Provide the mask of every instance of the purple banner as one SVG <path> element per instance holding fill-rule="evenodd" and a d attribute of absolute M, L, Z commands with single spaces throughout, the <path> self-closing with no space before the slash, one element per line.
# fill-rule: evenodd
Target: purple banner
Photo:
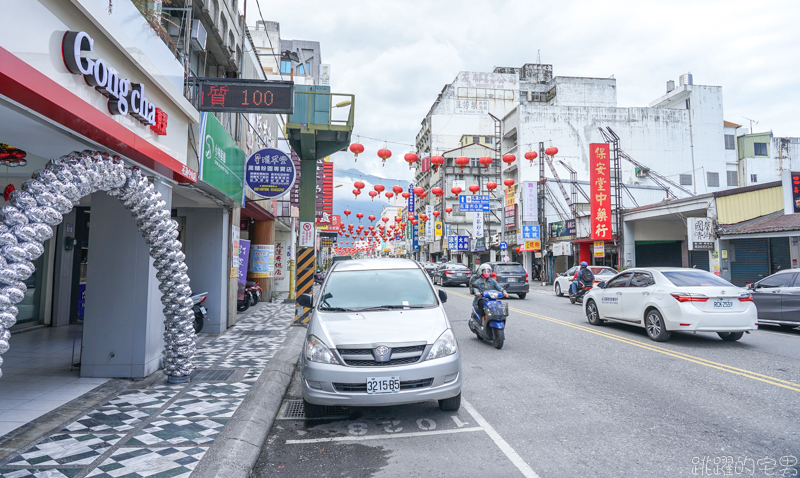
<path fill-rule="evenodd" d="M 245 289 L 247 278 L 247 272 L 249 261 L 250 241 L 240 239 L 239 242 L 238 277 L 237 300 L 244 300 Z"/>

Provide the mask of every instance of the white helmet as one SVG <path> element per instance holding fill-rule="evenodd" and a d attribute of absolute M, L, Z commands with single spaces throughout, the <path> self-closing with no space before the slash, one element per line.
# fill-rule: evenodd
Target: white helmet
<path fill-rule="evenodd" d="M 491 273 L 491 267 L 489 264 L 483 263 L 485 264 L 480 265 L 478 269 L 478 274 L 482 274 L 484 270 L 485 270 Z"/>

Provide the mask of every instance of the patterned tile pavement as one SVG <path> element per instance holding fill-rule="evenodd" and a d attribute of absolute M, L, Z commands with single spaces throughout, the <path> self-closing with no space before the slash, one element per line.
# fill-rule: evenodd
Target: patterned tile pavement
<path fill-rule="evenodd" d="M 263 370 L 285 339 L 294 318 L 294 305 L 279 302 L 260 304 L 223 334 L 199 344 L 195 362 L 198 369 L 236 369 L 229 382 L 215 381 L 204 382 L 195 380 L 187 384 L 169 384 L 163 379 L 142 390 L 128 389 L 74 420 L 59 427 L 0 462 L 0 476 L 13 478 L 40 477 L 56 478 L 82 476 L 101 477 L 186 477 L 191 473 L 242 402 Z M 271 331 L 265 335 L 252 335 L 258 331 Z"/>

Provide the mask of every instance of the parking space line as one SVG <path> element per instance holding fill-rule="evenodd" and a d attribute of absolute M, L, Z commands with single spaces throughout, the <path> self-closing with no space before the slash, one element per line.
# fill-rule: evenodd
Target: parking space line
<path fill-rule="evenodd" d="M 525 477 L 532 478 L 540 478 L 530 467 L 515 451 L 477 411 L 471 404 L 462 398 L 462 405 L 470 414 L 501 450 Z"/>
<path fill-rule="evenodd" d="M 698 357 L 660 347 L 656 345 L 642 342 L 587 326 L 572 323 L 564 320 L 533 313 L 519 309 L 509 307 L 509 310 L 551 322 L 563 325 L 632 345 L 683 360 L 766 383 L 800 393 L 800 384 L 789 381 L 715 362 Z M 454 295 L 469 299 L 472 297 L 450 292 Z"/>
<path fill-rule="evenodd" d="M 330 442 L 359 441 L 403 438 L 423 436 L 450 434 L 485 430 L 481 427 L 471 427 L 465 428 L 446 430 L 438 430 L 419 432 L 400 433 L 381 435 L 357 436 L 348 436 L 310 439 L 286 440 L 285 444 L 300 444 Z"/>

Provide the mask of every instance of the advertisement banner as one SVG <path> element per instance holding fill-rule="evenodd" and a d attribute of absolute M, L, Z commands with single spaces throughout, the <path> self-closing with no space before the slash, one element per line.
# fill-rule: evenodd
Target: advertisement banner
<path fill-rule="evenodd" d="M 523 183 L 523 195 L 522 199 L 523 203 L 523 221 L 528 222 L 538 222 L 538 194 L 537 183 L 533 181 L 527 181 Z"/>
<path fill-rule="evenodd" d="M 504 192 L 505 192 L 505 200 L 504 204 L 505 206 L 509 206 L 515 204 L 516 185 L 512 185 L 512 186 L 506 188 Z"/>
<path fill-rule="evenodd" d="M 504 213 L 504 224 L 506 229 L 516 228 L 517 224 L 516 217 L 516 204 L 512 204 L 514 205 L 505 206 Z"/>
<path fill-rule="evenodd" d="M 590 148 L 590 187 L 591 209 L 591 223 L 590 238 L 600 240 L 610 240 L 612 236 L 611 207 L 609 146 L 607 143 L 591 143 Z"/>
<path fill-rule="evenodd" d="M 800 213 L 800 172 L 796 171 L 782 171 L 782 178 L 781 176 L 784 201 L 784 214 L 787 215 Z"/>
<path fill-rule="evenodd" d="M 269 278 L 274 270 L 275 258 L 274 259 L 275 246 L 271 245 L 260 245 L 252 244 L 250 248 L 250 278 Z"/>
<path fill-rule="evenodd" d="M 235 141 L 219 122 L 213 114 L 202 112 L 201 117 L 201 126 L 199 160 L 199 179 L 207 183 L 237 202 L 242 202 L 244 198 L 244 180 L 245 154 Z"/>
<path fill-rule="evenodd" d="M 434 217 L 433 214 L 434 209 L 432 205 L 425 205 L 425 213 L 429 219 L 428 220 L 425 225 L 425 241 L 429 243 L 434 242 L 434 227 L 432 223 L 431 223 Z"/>
<path fill-rule="evenodd" d="M 245 287 L 247 279 L 247 274 L 250 245 L 250 241 L 239 239 L 238 256 L 238 277 L 237 300 L 244 300 Z"/>
<path fill-rule="evenodd" d="M 559 221 L 550 224 L 550 238 L 556 240 L 565 240 L 574 239 L 576 234 L 576 227 L 575 220 L 569 220 L 565 221 Z"/>
<path fill-rule="evenodd" d="M 443 229 L 443 225 L 441 221 L 435 223 L 435 238 L 437 241 L 442 238 Z"/>
<path fill-rule="evenodd" d="M 521 239 L 529 240 L 534 239 L 540 239 L 540 226 L 536 225 L 523 225 L 521 235 L 522 233 Z"/>
<path fill-rule="evenodd" d="M 524 243 L 520 244 L 520 251 L 537 251 L 541 250 L 541 240 L 525 240 Z"/>
<path fill-rule="evenodd" d="M 593 246 L 593 253 L 594 257 L 599 258 L 601 258 L 605 256 L 604 251 L 605 246 L 604 245 L 604 241 L 594 241 Z"/>
<path fill-rule="evenodd" d="M 276 149 L 267 148 L 258 151 L 247 159 L 245 174 L 245 182 L 252 191 L 258 196 L 265 199 L 277 199 L 289 193 L 296 180 L 297 174 L 294 163 L 284 152 Z"/>
<path fill-rule="evenodd" d="M 688 250 L 714 250 L 714 245 L 715 237 L 711 220 L 712 219 L 700 217 L 687 217 L 688 240 Z"/>
<path fill-rule="evenodd" d="M 333 163 L 324 158 L 317 161 L 316 184 L 316 202 L 315 213 L 316 223 L 318 227 L 331 224 L 332 220 L 331 218 L 333 210 Z"/>
<path fill-rule="evenodd" d="M 484 219 L 482 213 L 474 213 L 473 222 L 473 232 L 475 237 L 484 237 Z"/>
<path fill-rule="evenodd" d="M 287 246 L 289 241 L 278 240 L 280 241 L 276 241 L 274 259 L 275 263 L 273 276 L 275 289 L 281 291 L 288 290 L 289 286 L 288 267 L 288 263 L 291 256 L 289 248 Z"/>

